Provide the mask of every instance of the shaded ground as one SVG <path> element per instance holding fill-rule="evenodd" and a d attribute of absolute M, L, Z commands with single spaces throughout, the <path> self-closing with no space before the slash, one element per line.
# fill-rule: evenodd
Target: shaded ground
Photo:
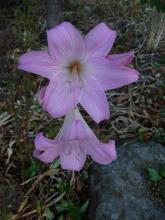
<path fill-rule="evenodd" d="M 44 165 L 31 157 L 33 149 L 33 140 L 37 132 L 43 131 L 48 137 L 53 138 L 59 129 L 63 119 L 55 120 L 42 111 L 34 96 L 40 86 L 46 83 L 42 78 L 29 74 L 24 73 L 16 70 L 16 65 L 19 55 L 30 49 L 36 50 L 45 48 L 46 44 L 45 29 L 46 31 L 45 1 L 29 1 L 24 1 L 1 8 L 0 19 L 0 31 L 1 35 L 0 42 L 0 141 L 0 197 L 5 202 L 0 207 L 4 219 L 27 219 L 41 219 L 45 215 L 48 219 L 59 218 L 59 220 L 66 219 L 81 219 L 85 211 L 88 204 L 86 203 L 89 199 L 85 192 L 88 184 L 88 169 L 92 161 L 88 160 L 86 167 L 82 172 L 76 175 L 76 182 L 71 181 L 72 173 L 61 170 L 58 162 L 52 165 L 53 171 L 53 175 L 48 166 Z M 144 141 L 152 139 L 164 144 L 164 129 L 165 115 L 163 107 L 165 103 L 165 84 L 163 80 L 165 72 L 165 15 L 148 5 L 140 5 L 138 1 L 115 1 L 101 0 L 99 1 L 80 1 L 76 3 L 70 0 L 65 6 L 63 14 L 65 20 L 69 20 L 80 29 L 82 33 L 85 33 L 98 23 L 104 21 L 118 31 L 118 37 L 113 48 L 112 53 L 117 53 L 134 50 L 136 55 L 133 66 L 139 70 L 140 74 L 140 78 L 138 82 L 132 85 L 124 87 L 118 90 L 114 90 L 107 93 L 110 102 L 111 112 L 111 119 L 103 122 L 97 125 L 83 112 L 85 118 L 100 139 L 105 141 L 111 138 L 118 140 L 126 145 L 128 138 Z M 13 203 L 17 197 L 13 206 L 8 195 L 10 195 Z M 16 189 L 11 192 L 9 185 Z"/>

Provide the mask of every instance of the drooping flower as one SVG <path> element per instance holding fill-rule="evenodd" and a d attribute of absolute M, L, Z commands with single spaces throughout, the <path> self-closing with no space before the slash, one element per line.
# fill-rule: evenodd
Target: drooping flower
<path fill-rule="evenodd" d="M 40 75 L 49 79 L 49 84 L 45 92 L 43 103 L 43 108 L 54 117 L 62 116 L 72 109 L 76 107 L 79 102 L 88 113 L 97 123 L 104 119 L 109 119 L 109 105 L 104 91 L 111 89 L 118 88 L 124 85 L 134 82 L 138 79 L 138 73 L 136 70 L 123 66 L 130 62 L 125 60 L 126 55 L 113 55 L 107 56 L 111 49 L 116 38 L 116 31 L 112 30 L 103 23 L 99 24 L 94 28 L 83 38 L 75 27 L 70 22 L 63 22 L 63 23 L 54 28 L 47 31 L 48 45 L 48 50 L 40 51 L 32 51 L 20 56 L 18 68 L 27 71 Z"/>
<path fill-rule="evenodd" d="M 101 164 L 108 164 L 117 158 L 116 157 L 115 142 L 112 140 L 106 144 L 100 142 L 84 120 L 78 110 L 74 109 L 67 114 L 65 118 L 64 123 L 60 131 L 55 139 L 51 140 L 43 136 L 42 132 L 38 134 L 35 139 L 35 149 L 33 155 L 37 158 L 46 163 L 49 163 L 56 159 L 60 156 L 61 165 L 63 169 L 78 171 L 81 170 L 85 162 L 87 154 L 91 156 L 93 160 Z"/>

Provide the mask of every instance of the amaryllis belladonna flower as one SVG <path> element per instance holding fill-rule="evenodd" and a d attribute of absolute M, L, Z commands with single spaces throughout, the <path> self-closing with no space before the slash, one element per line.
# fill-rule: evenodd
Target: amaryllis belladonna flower
<path fill-rule="evenodd" d="M 112 140 L 106 144 L 101 143 L 86 123 L 82 117 L 77 109 L 74 109 L 67 114 L 65 118 L 63 126 L 55 139 L 51 140 L 43 136 L 42 132 L 38 134 L 35 139 L 35 149 L 33 155 L 37 158 L 46 163 L 51 162 L 59 157 L 60 157 L 60 162 L 63 169 L 78 171 L 82 168 L 85 162 L 87 154 L 91 156 L 93 160 L 101 164 L 108 164 L 117 158 L 116 157 L 115 142 Z"/>
<path fill-rule="evenodd" d="M 70 22 L 63 22 L 63 23 L 54 28 L 47 31 L 48 46 L 48 50 L 38 51 L 32 51 L 20 56 L 18 68 L 27 71 L 40 75 L 49 79 L 49 84 L 46 90 L 43 102 L 43 108 L 54 117 L 62 116 L 75 107 L 76 107 L 79 102 L 88 113 L 96 122 L 100 122 L 101 120 L 109 118 L 109 105 L 104 91 L 117 88 L 135 82 L 138 78 L 138 72 L 135 70 L 125 66 L 131 61 L 133 54 L 129 53 L 107 56 L 111 49 L 116 38 L 116 31 L 111 30 L 105 23 L 100 23 L 94 28 L 83 38 L 82 37 L 77 29 Z"/>

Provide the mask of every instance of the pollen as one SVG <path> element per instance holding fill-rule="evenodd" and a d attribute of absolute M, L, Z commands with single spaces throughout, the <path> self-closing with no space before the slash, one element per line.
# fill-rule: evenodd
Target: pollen
<path fill-rule="evenodd" d="M 68 69 L 70 73 L 77 73 L 79 76 L 82 71 L 82 64 L 78 61 L 74 61 L 72 62 L 68 65 Z"/>

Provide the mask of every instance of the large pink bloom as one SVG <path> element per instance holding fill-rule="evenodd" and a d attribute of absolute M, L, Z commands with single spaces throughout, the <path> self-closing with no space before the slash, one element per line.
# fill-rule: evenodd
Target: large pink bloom
<path fill-rule="evenodd" d="M 69 22 L 64 22 L 53 29 L 47 31 L 48 45 L 48 50 L 40 51 L 32 51 L 20 56 L 18 68 L 27 71 L 38 74 L 49 79 L 49 84 L 44 97 L 43 108 L 54 117 L 62 116 L 75 107 L 80 103 L 88 113 L 96 122 L 100 122 L 101 120 L 109 118 L 109 106 L 104 91 L 111 89 L 118 88 L 124 85 L 134 82 L 138 79 L 138 73 L 136 70 L 123 66 L 129 64 L 133 56 L 132 52 L 118 55 L 113 55 L 107 56 L 112 47 L 116 37 L 116 32 L 112 30 L 103 23 L 99 24 L 88 33 L 83 39 L 77 29 Z"/>
<path fill-rule="evenodd" d="M 92 131 L 88 126 L 82 117 L 77 109 L 75 109 L 67 114 L 65 118 L 63 126 L 55 139 L 51 140 L 43 136 L 42 132 L 36 136 L 35 143 L 35 149 L 33 155 L 42 161 L 47 163 L 51 162 L 60 156 L 61 165 L 63 169 L 80 171 L 84 164 L 86 159 L 86 155 L 90 155 L 93 160 L 101 164 L 108 164 L 116 159 L 115 143 L 112 139 L 109 143 L 105 144 L 100 142 Z"/>

